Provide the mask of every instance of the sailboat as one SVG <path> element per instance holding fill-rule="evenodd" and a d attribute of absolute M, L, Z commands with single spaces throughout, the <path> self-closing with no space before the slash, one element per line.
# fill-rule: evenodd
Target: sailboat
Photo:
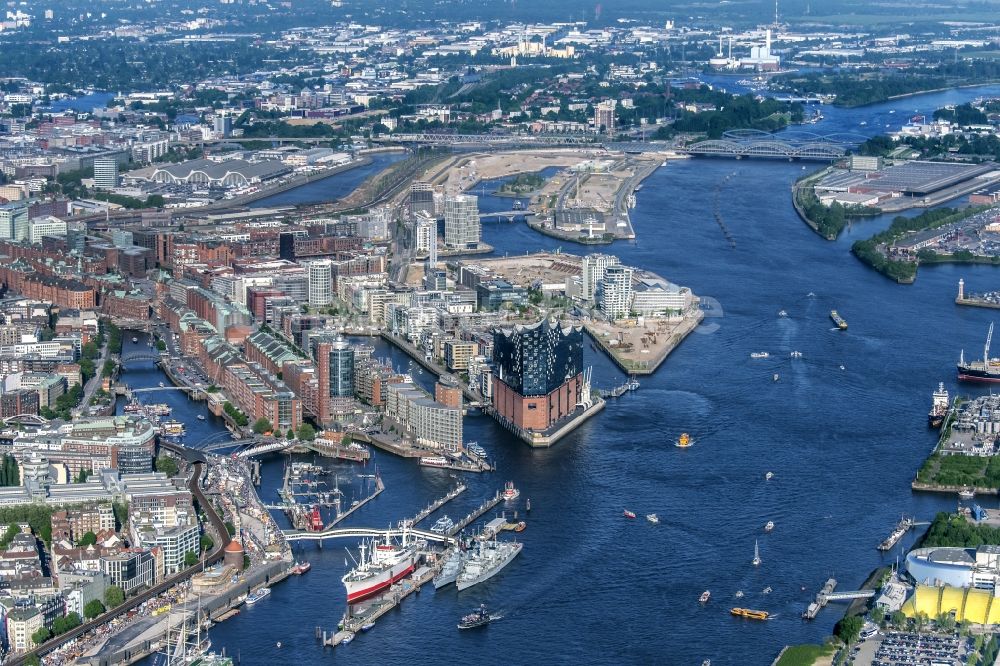
<path fill-rule="evenodd" d="M 761 563 L 761 559 L 759 555 L 759 549 L 758 542 L 755 538 L 755 553 L 752 562 L 753 566 L 759 566 Z"/>

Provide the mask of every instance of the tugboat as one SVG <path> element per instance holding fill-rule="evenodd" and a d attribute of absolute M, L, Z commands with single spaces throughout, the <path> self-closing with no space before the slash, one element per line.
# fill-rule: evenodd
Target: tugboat
<path fill-rule="evenodd" d="M 495 620 L 501 619 L 501 615 L 491 615 L 488 611 L 486 605 L 482 604 L 479 609 L 468 615 L 462 617 L 457 626 L 461 630 L 470 629 L 486 625 Z"/>
<path fill-rule="evenodd" d="M 949 402 L 949 393 L 941 382 L 937 390 L 932 395 L 932 406 L 928 414 L 928 426 L 932 428 L 937 428 L 941 426 L 947 413 Z"/>
<path fill-rule="evenodd" d="M 681 448 L 685 448 L 690 447 L 694 442 L 687 432 L 681 434 L 677 441 L 675 442 L 675 446 Z"/>
<path fill-rule="evenodd" d="M 503 497 L 504 501 L 514 501 L 519 497 L 520 493 L 515 487 L 513 481 L 507 481 L 504 488 Z"/>

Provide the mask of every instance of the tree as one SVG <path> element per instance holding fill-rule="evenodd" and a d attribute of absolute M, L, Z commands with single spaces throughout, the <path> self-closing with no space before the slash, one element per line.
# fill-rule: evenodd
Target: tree
<path fill-rule="evenodd" d="M 160 455 L 156 460 L 156 470 L 165 474 L 171 478 L 178 475 L 179 469 L 177 462 L 172 457 L 164 455 Z"/>
<path fill-rule="evenodd" d="M 257 419 L 253 425 L 253 431 L 258 434 L 262 434 L 273 431 L 272 425 L 268 419 L 262 417 L 262 418 Z"/>
<path fill-rule="evenodd" d="M 290 440 L 294 440 L 295 439 L 295 435 L 294 431 L 290 428 L 287 432 L 286 435 L 286 439 Z"/>
<path fill-rule="evenodd" d="M 196 565 L 199 561 L 198 555 L 193 551 L 189 551 L 185 554 L 184 559 L 185 565 L 189 567 Z"/>
<path fill-rule="evenodd" d="M 75 482 L 78 483 L 85 483 L 92 472 L 92 471 L 85 468 L 82 468 L 76 477 Z"/>
<path fill-rule="evenodd" d="M 166 351 L 167 347 L 166 343 L 162 340 L 157 340 L 156 345 L 157 350 L 161 352 Z"/>
<path fill-rule="evenodd" d="M 206 534 L 201 536 L 200 541 L 200 545 L 203 551 L 210 551 L 214 546 L 214 540 L 208 535 Z"/>
<path fill-rule="evenodd" d="M 40 658 L 36 655 L 32 654 L 26 658 L 22 663 L 26 666 L 41 666 Z"/>
<path fill-rule="evenodd" d="M 879 606 L 875 606 L 870 612 L 871 620 L 877 624 L 881 624 L 885 618 L 885 610 Z"/>
<path fill-rule="evenodd" d="M 862 618 L 858 616 L 847 616 L 838 621 L 835 627 L 835 634 L 848 645 L 856 642 L 859 637 L 863 624 Z"/>
<path fill-rule="evenodd" d="M 315 429 L 311 425 L 307 423 L 302 423 L 298 429 L 298 439 L 308 441 L 314 440 L 316 435 Z"/>
<path fill-rule="evenodd" d="M 936 621 L 939 629 L 945 632 L 950 632 L 954 630 L 956 623 L 955 616 L 950 613 L 942 613 L 937 616 Z"/>
<path fill-rule="evenodd" d="M 232 521 L 225 521 L 225 526 L 230 537 L 234 536 L 236 532 L 235 526 Z"/>
<path fill-rule="evenodd" d="M 78 544 L 81 547 L 85 547 L 95 545 L 97 541 L 97 538 L 95 533 L 91 531 L 87 531 L 81 538 Z"/>
<path fill-rule="evenodd" d="M 57 618 L 52 622 L 52 634 L 59 635 L 78 627 L 82 622 L 80 616 L 76 612 L 72 612 L 65 616 Z"/>
<path fill-rule="evenodd" d="M 902 628 L 905 626 L 907 619 L 904 613 L 898 610 L 891 613 L 890 620 L 893 626 L 897 628 Z"/>
<path fill-rule="evenodd" d="M 111 586 L 106 589 L 104 601 L 108 608 L 114 608 L 124 603 L 125 595 L 124 597 L 124 592 L 120 586 Z"/>
<path fill-rule="evenodd" d="M 50 638 L 51 634 L 50 630 L 45 627 L 40 627 L 37 631 L 33 633 L 31 637 L 33 642 L 37 645 L 41 645 Z"/>
<path fill-rule="evenodd" d="M 106 611 L 104 604 L 98 599 L 94 599 L 87 603 L 84 608 L 84 616 L 89 620 L 94 619 Z"/>

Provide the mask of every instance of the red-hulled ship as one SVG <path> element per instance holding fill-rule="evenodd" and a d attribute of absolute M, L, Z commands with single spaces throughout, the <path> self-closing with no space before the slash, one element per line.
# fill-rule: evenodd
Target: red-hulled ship
<path fill-rule="evenodd" d="M 410 541 L 408 533 L 404 531 L 401 542 L 395 543 L 387 533 L 382 542 L 362 543 L 360 547 L 360 559 L 356 567 L 345 575 L 342 580 L 347 592 L 347 603 L 356 603 L 379 593 L 406 576 L 414 570 L 417 554 L 416 545 Z"/>

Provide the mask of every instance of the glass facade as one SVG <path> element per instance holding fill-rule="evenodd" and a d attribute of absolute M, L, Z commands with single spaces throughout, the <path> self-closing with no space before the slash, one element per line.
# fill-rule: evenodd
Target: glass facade
<path fill-rule="evenodd" d="M 499 329 L 494 332 L 493 360 L 498 378 L 522 396 L 538 396 L 547 395 L 583 371 L 583 336 L 582 329 L 575 327 L 562 328 L 555 322 L 547 320 L 531 326 L 517 327 L 512 330 Z"/>

